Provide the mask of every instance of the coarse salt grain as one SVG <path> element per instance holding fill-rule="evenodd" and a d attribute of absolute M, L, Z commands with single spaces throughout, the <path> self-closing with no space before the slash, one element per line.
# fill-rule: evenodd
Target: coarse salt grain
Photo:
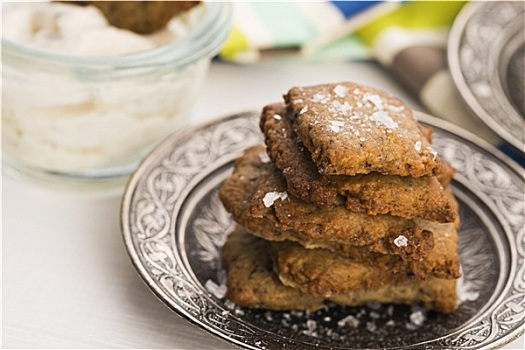
<path fill-rule="evenodd" d="M 369 332 L 374 333 L 377 329 L 377 325 L 375 323 L 371 322 L 366 322 L 366 328 Z"/>
<path fill-rule="evenodd" d="M 346 100 L 343 104 L 342 102 L 336 100 L 331 103 L 332 106 L 328 109 L 332 112 L 339 113 L 347 117 L 352 110 L 353 108 Z"/>
<path fill-rule="evenodd" d="M 369 102 L 370 102 L 377 108 L 381 110 L 384 109 L 383 101 L 382 100 L 380 96 L 375 94 L 369 93 L 365 93 L 362 100 L 363 100 L 364 103 Z"/>
<path fill-rule="evenodd" d="M 268 208 L 272 206 L 277 199 L 279 199 L 284 200 L 288 198 L 288 196 L 287 192 L 270 192 L 266 193 L 263 199 L 264 206 Z"/>
<path fill-rule="evenodd" d="M 456 291 L 458 303 L 461 303 L 467 301 L 473 301 L 477 300 L 479 296 L 479 292 L 471 289 L 475 286 L 473 284 L 465 280 L 464 275 L 460 269 L 461 276 L 456 285 Z"/>
<path fill-rule="evenodd" d="M 344 122 L 340 121 L 331 121 L 330 129 L 334 132 L 339 132 L 341 127 L 344 126 Z"/>
<path fill-rule="evenodd" d="M 395 240 L 394 238 L 394 244 L 398 247 L 406 247 L 408 243 L 408 239 L 403 235 L 399 235 Z"/>
<path fill-rule="evenodd" d="M 317 93 L 313 96 L 312 101 L 315 103 L 324 103 L 328 102 L 329 99 L 330 98 L 321 93 Z"/>
<path fill-rule="evenodd" d="M 339 327 L 343 327 L 346 325 L 347 325 L 353 328 L 357 328 L 359 326 L 360 322 L 357 318 L 352 315 L 349 315 L 341 319 L 337 322 L 337 326 Z"/>
<path fill-rule="evenodd" d="M 316 329 L 317 328 L 317 324 L 316 321 L 312 320 L 307 320 L 306 325 L 309 331 L 312 331 Z"/>
<path fill-rule="evenodd" d="M 281 120 L 282 118 L 280 115 L 276 114 L 272 117 L 277 120 Z"/>
<path fill-rule="evenodd" d="M 227 289 L 226 285 L 222 284 L 221 285 L 217 285 L 214 281 L 210 280 L 207 280 L 205 284 L 205 288 L 213 295 L 218 298 L 221 299 L 226 295 Z"/>
<path fill-rule="evenodd" d="M 245 312 L 241 309 L 239 308 L 235 308 L 234 310 L 234 314 L 237 316 L 244 316 L 245 314 Z"/>
<path fill-rule="evenodd" d="M 375 111 L 370 118 L 373 121 L 386 127 L 390 129 L 394 129 L 398 127 L 398 124 L 389 116 L 387 112 L 381 111 Z"/>
<path fill-rule="evenodd" d="M 409 318 L 411 323 L 414 325 L 418 327 L 422 325 L 426 319 L 426 317 L 424 313 L 420 310 L 418 310 L 410 314 Z"/>
<path fill-rule="evenodd" d="M 337 85 L 333 90 L 336 95 L 337 96 L 343 98 L 345 97 L 349 89 L 348 88 L 341 85 Z"/>
<path fill-rule="evenodd" d="M 370 318 L 374 319 L 378 319 L 380 318 L 380 314 L 379 313 L 375 311 L 371 311 L 369 314 Z"/>
<path fill-rule="evenodd" d="M 259 158 L 262 163 L 269 163 L 270 161 L 270 159 L 267 153 L 263 152 L 258 154 Z"/>
<path fill-rule="evenodd" d="M 415 150 L 419 152 L 421 149 L 422 144 L 421 141 L 417 141 L 414 146 Z"/>
<path fill-rule="evenodd" d="M 389 327 L 395 326 L 395 322 L 394 320 L 390 320 L 385 323 L 386 326 L 391 326 Z"/>
<path fill-rule="evenodd" d="M 302 331 L 302 333 L 308 336 L 314 337 L 318 337 L 318 333 L 316 332 L 317 326 L 317 322 L 313 320 L 308 320 L 307 319 L 306 324 L 307 329 Z"/>
<path fill-rule="evenodd" d="M 236 304 L 230 300 L 228 300 L 230 299 L 226 300 L 224 304 L 226 305 L 224 306 L 230 310 L 233 310 L 236 306 Z"/>
<path fill-rule="evenodd" d="M 393 112 L 398 113 L 404 110 L 405 109 L 404 106 L 396 106 L 390 105 L 389 104 L 388 109 Z"/>
<path fill-rule="evenodd" d="M 291 310 L 290 313 L 292 316 L 297 317 L 303 317 L 304 313 L 303 311 L 297 310 Z"/>
<path fill-rule="evenodd" d="M 305 105 L 301 110 L 299 113 L 299 114 L 303 114 L 307 112 L 308 110 L 308 105 Z"/>
<path fill-rule="evenodd" d="M 270 311 L 266 311 L 264 314 L 265 319 L 269 322 L 273 321 L 272 313 Z"/>

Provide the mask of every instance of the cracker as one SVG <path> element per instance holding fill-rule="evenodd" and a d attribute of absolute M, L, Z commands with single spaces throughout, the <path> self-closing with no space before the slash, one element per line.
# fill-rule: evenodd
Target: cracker
<path fill-rule="evenodd" d="M 440 160 L 423 133 L 419 128 L 417 121 L 412 112 L 404 103 L 387 93 L 368 87 L 349 82 L 301 87 L 293 87 L 284 97 L 293 120 L 294 128 L 301 141 L 308 149 L 320 172 L 325 175 L 352 175 L 376 172 L 386 175 L 414 176 L 435 175 L 439 170 Z"/>

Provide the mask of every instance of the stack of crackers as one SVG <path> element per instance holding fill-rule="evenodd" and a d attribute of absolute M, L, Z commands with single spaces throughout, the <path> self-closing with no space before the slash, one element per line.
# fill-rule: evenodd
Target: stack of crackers
<path fill-rule="evenodd" d="M 422 303 L 426 308 L 448 314 L 456 309 L 456 281 L 460 275 L 457 248 L 458 206 L 448 186 L 455 170 L 440 158 L 431 147 L 432 129 L 418 123 L 411 110 L 402 102 L 385 92 L 348 82 L 291 88 L 284 97 L 285 102 L 265 106 L 260 117 L 260 126 L 265 138 L 265 144 L 247 149 L 236 162 L 233 173 L 220 190 L 221 200 L 238 225 L 223 247 L 223 262 L 228 274 L 228 298 L 240 306 L 285 310 L 292 309 L 315 310 L 330 302 L 354 306 L 370 302 L 407 304 Z"/>

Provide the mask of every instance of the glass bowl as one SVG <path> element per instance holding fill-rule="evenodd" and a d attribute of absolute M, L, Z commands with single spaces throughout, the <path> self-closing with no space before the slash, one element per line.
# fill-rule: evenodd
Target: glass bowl
<path fill-rule="evenodd" d="M 149 50 L 118 56 L 73 56 L 34 49 L 2 38 L 3 83 L 2 126 L 2 161 L 4 170 L 10 174 L 24 175 L 43 180 L 76 183 L 97 183 L 112 182 L 123 183 L 134 170 L 141 159 L 161 140 L 188 121 L 189 112 L 197 97 L 212 58 L 218 51 L 228 35 L 231 27 L 231 3 L 205 2 L 201 5 L 199 19 L 184 37 Z"/>

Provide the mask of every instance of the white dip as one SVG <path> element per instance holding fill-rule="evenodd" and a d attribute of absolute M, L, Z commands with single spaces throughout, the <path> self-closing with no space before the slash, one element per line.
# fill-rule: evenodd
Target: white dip
<path fill-rule="evenodd" d="M 140 35 L 127 30 L 117 28 L 110 25 L 101 11 L 93 6 L 80 6 L 64 3 L 45 2 L 41 3 L 14 3 L 6 7 L 2 16 L 3 28 L 3 38 L 28 47 L 65 54 L 79 56 L 112 56 L 147 50 L 174 40 L 186 34 L 190 23 L 184 23 L 188 18 L 177 18 L 171 21 L 164 30 L 148 35 Z"/>
<path fill-rule="evenodd" d="M 135 162 L 155 143 L 171 132 L 178 123 L 177 118 L 189 110 L 209 64 L 209 58 L 199 59 L 181 69 L 171 69 L 168 65 L 145 74 L 134 73 L 116 77 L 113 67 L 106 76 L 94 78 L 91 73 L 82 74 L 77 68 L 73 69 L 69 63 L 54 64 L 42 63 L 39 52 L 12 56 L 4 46 L 2 127 L 3 153 L 13 162 L 54 171 L 69 172 L 96 171 L 127 166 Z M 12 3 L 2 9 L 3 38 L 20 46 L 82 58 L 86 56 L 115 56 L 150 49 L 183 36 L 199 21 L 203 14 L 203 6 L 197 6 L 186 14 L 171 21 L 164 31 L 152 35 L 144 36 L 109 26 L 101 12 L 94 7 L 45 2 L 41 3 Z M 86 72 L 94 67 L 89 63 Z"/>

